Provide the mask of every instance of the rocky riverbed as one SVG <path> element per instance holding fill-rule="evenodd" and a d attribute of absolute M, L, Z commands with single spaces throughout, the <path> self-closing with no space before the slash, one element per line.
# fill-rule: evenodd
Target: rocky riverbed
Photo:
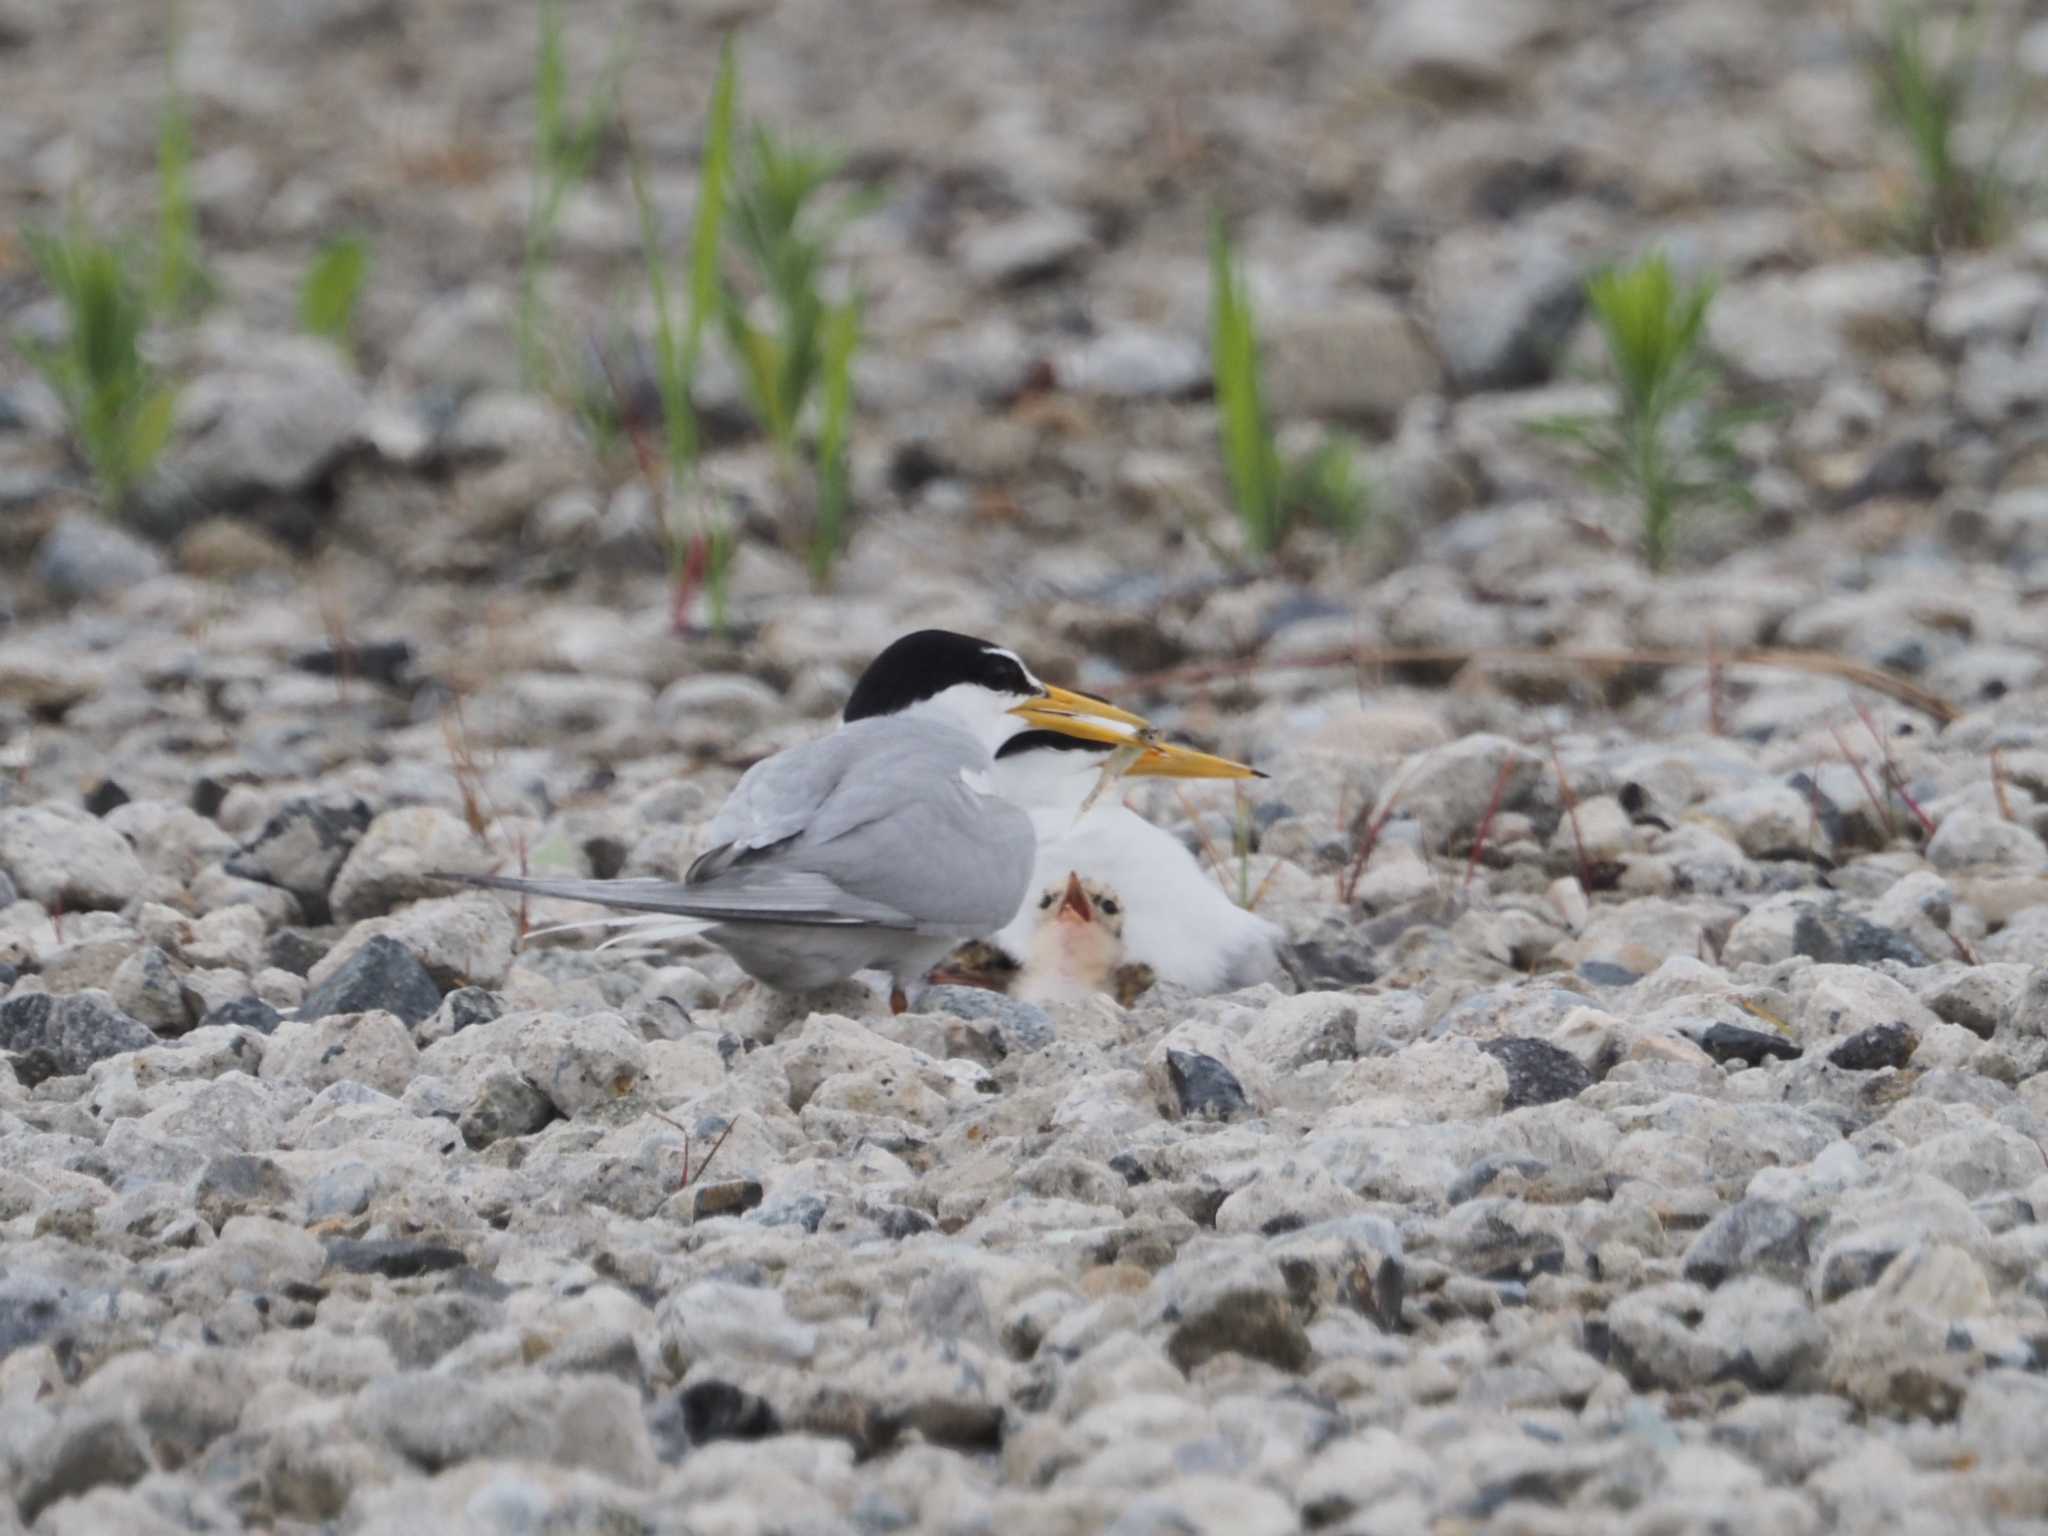
<path fill-rule="evenodd" d="M 165 461 L 126 515 L 110 516 L 66 455 L 57 401 L 15 353 L 0 370 L 0 1532 L 947 1533 L 2017 1533 L 2048 1519 L 2048 231 L 2023 198 L 1991 246 L 1929 258 L 1877 240 L 1910 184 L 1857 60 L 1871 15 L 1827 4 L 912 0 L 853 23 L 827 0 L 575 7 L 567 41 L 580 86 L 634 28 L 623 106 L 666 228 L 684 229 L 718 32 L 740 25 L 747 110 L 839 147 L 881 196 L 842 243 L 868 304 L 853 453 L 856 526 L 830 593 L 811 591 L 776 471 L 716 347 L 704 381 L 708 482 L 739 514 L 730 631 L 673 595 L 631 451 L 601 452 L 564 398 L 523 389 L 514 326 L 532 122 L 533 16 L 517 5 L 186 0 L 176 47 L 213 308 L 153 343 L 183 392 Z M 1040 1006 L 948 987 L 897 1017 L 866 987 L 792 1002 L 760 993 L 715 952 L 620 953 L 533 932 L 574 909 L 449 890 L 427 870 L 673 875 L 745 764 L 827 728 L 861 664 L 898 632 L 933 623 L 985 635 L 1272 775 L 1249 791 L 1126 789 L 1289 936 L 1292 987 Z M 1580 284 L 1599 263 L 1655 248 L 1720 279 L 1709 345 L 1756 417 L 1736 444 L 1753 507 L 1694 516 L 1668 575 L 1644 571 L 1629 503 L 1590 489 L 1530 423 L 1605 401 Z M 0 214 L 148 229 L 168 23 L 148 7 L 0 0 Z M 1286 436 L 1339 424 L 1368 445 L 1377 515 L 1359 545 L 1309 530 L 1271 563 L 1243 552 L 1213 444 L 1204 234 L 1212 206 L 1236 221 Z M 622 144 L 564 211 L 547 312 L 638 368 L 649 332 Z M 1964 140 L 2040 164 L 2048 27 L 2037 7 L 1991 5 L 1985 91 Z M 293 288 L 317 242 L 361 228 L 377 253 L 354 357 L 293 332 Z M 60 316 L 12 243 L 0 244 L 0 317 L 10 335 L 53 335 Z"/>

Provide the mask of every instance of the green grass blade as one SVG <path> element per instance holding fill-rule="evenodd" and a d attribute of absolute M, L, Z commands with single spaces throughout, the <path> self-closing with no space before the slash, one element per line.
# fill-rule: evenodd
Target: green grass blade
<path fill-rule="evenodd" d="M 738 85 L 737 59 L 730 35 L 722 48 L 719 71 L 714 88 L 700 170 L 698 199 L 691 240 L 690 300 L 683 345 L 684 374 L 693 377 L 706 325 L 721 304 L 720 253 L 732 174 L 732 149 Z"/>
<path fill-rule="evenodd" d="M 809 553 L 813 583 L 822 588 L 829 580 L 831 568 L 844 547 L 850 499 L 849 443 L 853 402 L 853 364 L 860 340 L 861 314 L 858 298 L 833 307 L 824 325 L 823 376 L 818 445 L 819 514 Z"/>
<path fill-rule="evenodd" d="M 1277 454 L 1263 402 L 1255 324 L 1243 279 L 1220 217 L 1212 219 L 1210 246 L 1212 305 L 1212 360 L 1219 417 L 1220 446 L 1236 506 L 1251 548 L 1258 553 L 1269 553 L 1278 542 Z"/>
<path fill-rule="evenodd" d="M 158 142 L 158 222 L 151 302 L 160 315 L 183 316 L 197 312 L 213 297 L 213 285 L 200 259 L 196 217 L 190 188 L 190 166 L 193 153 L 192 130 L 183 98 L 173 77 L 168 83 L 165 104 L 160 118 Z"/>
<path fill-rule="evenodd" d="M 328 241 L 317 251 L 301 285 L 298 305 L 300 325 L 307 333 L 333 342 L 352 353 L 355 321 L 359 303 L 366 286 L 371 263 L 370 247 L 362 237 L 348 233 Z"/>
<path fill-rule="evenodd" d="M 691 380 L 676 333 L 658 220 L 637 154 L 630 159 L 630 177 L 639 219 L 644 270 L 655 321 L 655 362 L 672 481 L 679 483 L 694 468 L 698 454 L 698 437 L 690 388 Z"/>

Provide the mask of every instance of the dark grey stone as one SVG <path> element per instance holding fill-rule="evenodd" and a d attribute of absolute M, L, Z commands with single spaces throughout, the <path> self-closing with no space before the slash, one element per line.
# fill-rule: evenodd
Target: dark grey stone
<path fill-rule="evenodd" d="M 757 1440 L 781 1433 L 781 1425 L 772 1407 L 763 1399 L 725 1381 L 713 1379 L 696 1382 L 682 1390 L 678 1399 L 685 1436 L 691 1445 L 700 1445 L 723 1439 Z"/>
<path fill-rule="evenodd" d="M 813 1194 L 798 1194 L 759 1207 L 749 1218 L 762 1226 L 796 1226 L 808 1233 L 816 1234 L 828 1209 L 825 1197 Z"/>
<path fill-rule="evenodd" d="M 1548 1164 L 1536 1159 L 1505 1157 L 1486 1157 L 1468 1167 L 1453 1181 L 1446 1194 L 1447 1204 L 1454 1206 L 1480 1196 L 1503 1172 L 1516 1172 L 1526 1179 L 1535 1179 L 1547 1171 Z"/>
<path fill-rule="evenodd" d="M 1483 1042 L 1479 1049 L 1501 1062 L 1508 1075 L 1507 1110 L 1572 1099 L 1594 1084 L 1592 1073 L 1578 1058 L 1549 1042 L 1531 1037 L 1510 1037 Z"/>
<path fill-rule="evenodd" d="M 282 1016 L 276 1008 L 259 998 L 248 996 L 231 1000 L 218 1006 L 205 1015 L 200 1022 L 201 1027 L 220 1025 L 239 1025 L 266 1035 L 272 1034 L 282 1021 Z"/>
<path fill-rule="evenodd" d="M 544 1093 L 522 1075 L 508 1068 L 490 1073 L 479 1086 L 458 1120 L 458 1128 L 470 1149 L 480 1150 L 501 1140 L 533 1134 L 558 1118 L 558 1112 Z"/>
<path fill-rule="evenodd" d="M 304 978 L 331 947 L 330 943 L 297 928 L 283 928 L 271 934 L 266 942 L 266 962 L 270 965 Z"/>
<path fill-rule="evenodd" d="M 1881 960 L 1893 960 L 1918 968 L 1931 963 L 1925 953 L 1903 935 L 1857 916 L 1832 909 L 1821 908 L 1802 912 L 1794 923 L 1793 953 L 1808 956 L 1822 963 L 1869 965 Z"/>
<path fill-rule="evenodd" d="M 1289 1297 L 1278 1291 L 1247 1287 L 1223 1292 L 1180 1320 L 1166 1344 L 1169 1356 L 1185 1375 L 1217 1355 L 1230 1351 L 1293 1373 L 1306 1369 L 1313 1353 L 1301 1321 Z"/>
<path fill-rule="evenodd" d="M 298 1011 L 302 1020 L 313 1021 L 332 1016 L 380 1010 L 394 1014 L 410 1028 L 432 1015 L 442 1002 L 442 993 L 420 961 L 396 939 L 381 934 L 373 936 L 321 983 L 309 990 Z"/>
<path fill-rule="evenodd" d="M 1768 1059 L 1797 1059 L 1803 1055 L 1803 1048 L 1778 1035 L 1724 1023 L 1715 1023 L 1700 1036 L 1699 1045 L 1719 1063 L 1737 1059 L 1755 1067 Z"/>
<path fill-rule="evenodd" d="M 385 1239 L 367 1240 L 332 1238 L 325 1245 L 328 1265 L 351 1273 L 380 1275 L 395 1279 L 413 1278 L 423 1274 L 459 1268 L 468 1262 L 467 1255 L 460 1249 L 443 1244 L 411 1239 Z"/>
<path fill-rule="evenodd" d="M 693 1189 L 693 1217 L 698 1221 L 721 1216 L 738 1216 L 759 1206 L 764 1196 L 763 1186 L 757 1179 L 745 1178 L 698 1184 Z"/>
<path fill-rule="evenodd" d="M 1909 1027 L 1900 1022 L 1888 1022 L 1871 1026 L 1851 1036 L 1832 1051 L 1828 1058 L 1830 1065 L 1850 1071 L 1869 1071 L 1905 1067 L 1917 1046 L 1917 1037 Z"/>
<path fill-rule="evenodd" d="M 102 992 L 87 991 L 56 998 L 48 994 L 31 994 L 0 1001 L 0 1050 L 31 1058 L 41 1078 L 82 1074 L 97 1060 L 154 1045 L 158 1037 L 143 1024 L 118 1010 Z"/>
<path fill-rule="evenodd" d="M 1577 973 L 1580 978 L 1594 985 L 1604 987 L 1629 987 L 1640 979 L 1639 974 L 1613 962 L 1597 960 L 1586 960 L 1578 966 Z"/>
<path fill-rule="evenodd" d="M 1223 1062 L 1203 1053 L 1169 1050 L 1167 1060 L 1168 1071 L 1176 1096 L 1181 1117 L 1226 1120 L 1249 1112 L 1251 1107 L 1241 1082 Z"/>
<path fill-rule="evenodd" d="M 444 1034 L 454 1034 L 474 1025 L 491 1022 L 502 1016 L 504 1008 L 503 998 L 481 987 L 467 986 L 450 991 L 440 1002 L 437 1010 L 447 1017 L 447 1029 L 435 1032 L 437 1038 Z"/>

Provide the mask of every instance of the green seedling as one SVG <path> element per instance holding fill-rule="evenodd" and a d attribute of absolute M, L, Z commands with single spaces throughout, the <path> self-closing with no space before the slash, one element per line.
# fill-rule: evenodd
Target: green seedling
<path fill-rule="evenodd" d="M 710 108 L 700 166 L 698 199 L 689 242 L 687 307 L 680 317 L 675 313 L 659 222 L 637 157 L 632 162 L 633 186 L 639 217 L 645 275 L 655 319 L 655 368 L 669 472 L 665 509 L 684 504 L 695 510 L 686 520 L 666 509 L 660 516 L 670 554 L 677 626 L 681 626 L 698 583 L 703 585 L 716 631 L 724 632 L 728 622 L 730 565 L 737 548 L 732 528 L 713 513 L 695 478 L 702 446 L 692 394 L 707 325 L 721 309 L 720 255 L 731 182 L 738 83 L 735 53 L 730 38 L 724 47 Z"/>
<path fill-rule="evenodd" d="M 1278 551 L 1292 530 L 1305 522 L 1317 524 L 1347 539 L 1357 536 L 1370 519 L 1371 499 L 1355 445 L 1341 436 L 1326 437 L 1316 449 L 1290 463 L 1283 459 L 1266 404 L 1256 318 L 1239 262 L 1220 217 L 1212 220 L 1210 239 L 1212 370 L 1215 382 L 1219 443 L 1232 498 L 1248 550 L 1262 558 Z"/>
<path fill-rule="evenodd" d="M 859 344 L 861 316 L 858 301 L 850 299 L 829 309 L 823 330 L 822 393 L 817 446 L 818 478 L 818 512 L 809 547 L 809 569 L 815 587 L 827 586 L 833 566 L 844 549 L 851 497 L 849 443 L 853 403 L 853 362 Z"/>
<path fill-rule="evenodd" d="M 569 75 L 559 0 L 538 0 L 538 37 L 535 72 L 535 124 L 530 201 L 521 268 L 518 325 L 522 370 L 529 384 L 545 387 L 553 382 L 555 367 L 545 338 L 546 320 L 540 287 L 552 255 L 554 236 L 567 195 L 593 172 L 606 130 L 617 124 L 619 88 L 627 56 L 627 43 L 623 33 L 603 76 L 579 114 L 569 105 Z"/>
<path fill-rule="evenodd" d="M 108 505 L 118 508 L 127 500 L 169 441 L 176 398 L 174 388 L 163 382 L 141 348 L 150 316 L 142 291 L 132 277 L 124 251 L 75 222 L 67 233 L 28 232 L 24 238 L 36 267 L 63 305 L 68 327 L 62 342 L 48 346 L 24 343 L 24 350 L 67 411 L 74 448 L 97 480 Z"/>
<path fill-rule="evenodd" d="M 185 318 L 197 313 L 216 296 L 216 286 L 200 257 L 196 215 L 190 190 L 190 167 L 193 151 L 192 126 L 174 77 L 169 80 L 158 133 L 158 216 L 152 286 L 149 298 L 155 313 L 167 319 Z"/>
<path fill-rule="evenodd" d="M 1956 137 L 1984 58 L 1981 12 L 1973 11 L 1959 26 L 1946 49 L 1936 48 L 1923 9 L 1911 0 L 1888 0 L 1882 32 L 1863 48 L 1870 87 L 1882 118 L 1904 140 L 1913 163 L 1917 185 L 1915 202 L 1902 231 L 1913 247 L 1930 252 L 1992 243 L 2007 223 L 2014 189 L 1996 161 L 1974 167 L 1958 155 Z"/>
<path fill-rule="evenodd" d="M 845 458 L 852 408 L 852 369 L 860 338 L 858 301 L 829 302 L 823 291 L 837 241 L 847 224 L 875 205 L 873 194 L 854 194 L 821 209 L 820 196 L 842 166 L 837 156 L 785 142 L 764 126 L 756 125 L 747 158 L 732 184 L 731 239 L 741 273 L 722 286 L 720 313 L 728 345 L 739 364 L 750 404 L 774 444 L 786 478 L 794 480 L 803 455 L 801 435 L 806 409 L 816 397 L 819 409 L 815 518 L 807 551 L 814 581 L 824 586 L 844 544 L 849 500 Z"/>
<path fill-rule="evenodd" d="M 1533 424 L 1535 430 L 1574 445 L 1588 456 L 1595 481 L 1631 495 L 1640 507 L 1644 557 L 1653 571 L 1667 568 L 1673 551 L 1678 519 L 1683 509 L 1712 501 L 1743 503 L 1747 496 L 1737 478 L 1733 431 L 1753 414 L 1719 408 L 1710 399 L 1718 378 L 1703 349 L 1705 321 L 1716 289 L 1711 278 L 1681 286 L 1663 255 L 1655 254 L 1631 266 L 1605 269 L 1589 280 L 1586 293 L 1601 333 L 1617 394 L 1616 408 L 1609 415 L 1563 417 Z"/>
<path fill-rule="evenodd" d="M 367 241 L 353 234 L 336 237 L 320 247 L 302 282 L 299 297 L 299 320 L 303 331 L 331 341 L 352 357 L 356 314 L 370 269 L 371 255 Z"/>

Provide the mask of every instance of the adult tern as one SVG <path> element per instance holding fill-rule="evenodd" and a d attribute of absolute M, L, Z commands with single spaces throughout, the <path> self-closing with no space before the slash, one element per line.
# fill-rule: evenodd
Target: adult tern
<path fill-rule="evenodd" d="M 925 629 L 894 641 L 863 671 L 832 734 L 776 753 L 747 770 L 712 822 L 708 847 L 677 881 L 653 879 L 596 880 L 447 875 L 470 885 L 590 902 L 652 915 L 621 922 L 670 934 L 696 933 L 726 951 L 747 974 L 780 991 L 809 991 L 871 968 L 888 973 L 897 1010 L 929 968 L 963 941 L 988 936 L 1018 912 L 1031 888 L 1035 838 L 1032 819 L 997 786 L 994 753 L 1017 732 L 1043 733 L 1115 749 L 1150 731 L 1141 716 L 1041 681 L 1012 649 L 948 631 Z M 1159 742 L 1150 749 L 1171 760 L 1180 750 Z"/>

